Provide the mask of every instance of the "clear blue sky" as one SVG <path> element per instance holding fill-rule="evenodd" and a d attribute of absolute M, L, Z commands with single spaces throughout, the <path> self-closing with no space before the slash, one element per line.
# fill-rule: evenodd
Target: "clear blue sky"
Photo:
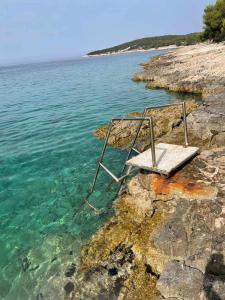
<path fill-rule="evenodd" d="M 149 36 L 169 34 L 183 34 L 201 30 L 202 26 L 202 15 L 205 5 L 216 2 L 212 0 L 0 0 L 0 64 L 10 64 L 23 62 L 53 60 L 60 58 L 72 58 L 83 54 L 89 51 L 104 48 L 134 39 Z"/>

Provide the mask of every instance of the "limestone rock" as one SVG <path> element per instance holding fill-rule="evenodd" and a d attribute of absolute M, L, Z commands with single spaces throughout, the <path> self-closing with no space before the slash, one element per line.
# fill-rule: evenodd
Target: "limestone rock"
<path fill-rule="evenodd" d="M 225 44 L 202 44 L 202 45 L 183 47 L 175 52 L 156 57 L 149 62 L 141 65 L 145 71 L 135 74 L 133 80 L 138 81 L 145 81 L 147 88 L 165 88 L 173 91 L 197 93 L 204 97 L 204 102 L 199 106 L 192 101 L 187 103 L 188 111 L 188 130 L 190 144 L 206 149 L 195 159 L 169 178 L 142 171 L 128 183 L 128 192 L 114 202 L 115 214 L 92 238 L 89 243 L 82 251 L 80 271 L 83 275 L 81 282 L 89 288 L 85 295 L 77 290 L 78 295 L 83 295 L 80 299 L 90 298 L 94 295 L 110 295 L 116 299 L 157 300 L 165 299 L 176 300 L 192 300 L 225 299 L 225 179 L 225 148 L 216 148 L 224 146 L 225 130 Z M 156 127 L 156 139 L 160 142 L 182 144 L 184 139 L 181 112 L 173 108 L 160 111 L 152 111 Z M 126 123 L 118 122 L 114 127 L 108 144 L 118 147 L 126 147 L 131 141 L 137 127 L 137 123 L 131 122 Z M 147 137 L 147 125 L 144 122 L 138 142 L 139 149 L 144 150 L 148 144 Z M 107 130 L 107 125 L 95 131 L 95 135 L 100 138 L 104 138 Z M 132 258 L 129 263 L 125 258 L 125 251 L 132 251 Z M 97 276 L 101 278 L 101 282 L 97 281 Z M 126 262 L 120 266 L 119 261 Z M 140 116 L 138 112 L 132 116 Z M 117 249 L 122 249 L 119 255 Z M 93 274 L 87 278 L 87 274 Z"/>
<path fill-rule="evenodd" d="M 224 51 L 225 47 L 223 43 L 219 44 L 206 44 L 190 46 L 178 49 L 174 52 L 153 58 L 150 62 L 144 64 L 144 72 L 142 72 L 135 74 L 133 79 L 136 81 L 147 81 L 149 87 L 156 87 L 167 88 L 173 91 L 203 93 L 207 95 L 215 95 L 224 92 L 224 66 L 225 56 Z"/>
<path fill-rule="evenodd" d="M 214 136 L 211 143 L 212 145 L 217 147 L 221 146 L 225 146 L 225 131 L 223 132 L 221 132 Z"/>
<path fill-rule="evenodd" d="M 187 253 L 188 243 L 188 239 L 186 231 L 183 223 L 181 219 L 179 218 L 173 218 L 167 222 L 164 226 L 162 230 L 154 237 L 154 245 L 155 245 L 157 249 L 159 249 L 166 255 L 170 257 L 176 257 L 181 258 L 185 257 Z"/>
<path fill-rule="evenodd" d="M 188 267 L 177 261 L 172 261 L 166 265 L 166 266 L 157 283 L 157 288 L 166 299 L 173 297 L 180 299 L 189 300 L 199 300 L 202 288 L 204 275 L 198 270 Z"/>
<path fill-rule="evenodd" d="M 221 43 L 219 44 L 205 44 L 194 46 L 190 46 L 179 49 L 174 52 L 153 58 L 150 62 L 143 64 L 144 71 L 134 75 L 133 79 L 136 81 L 142 81 L 147 82 L 145 87 L 152 88 L 165 88 L 174 91 L 197 93 L 202 95 L 204 99 L 204 103 L 195 111 L 188 116 L 188 128 L 192 135 L 196 136 L 204 140 L 208 140 L 208 146 L 210 146 L 214 136 L 219 135 L 225 131 L 225 107 L 224 103 L 225 89 L 225 45 Z M 224 142 L 221 136 L 214 139 L 214 145 L 223 146 Z"/>
<path fill-rule="evenodd" d="M 88 245 L 83 248 L 82 253 L 80 270 L 76 273 L 79 278 L 79 284 L 76 288 L 76 295 L 80 295 L 80 299 L 85 299 L 93 295 L 110 295 L 119 299 L 157 300 L 161 299 L 160 291 L 163 297 L 181 300 L 204 299 L 209 293 L 223 295 L 223 279 L 225 272 L 225 183 L 225 148 L 203 151 L 200 155 L 176 174 L 168 178 L 143 172 L 131 179 L 128 185 L 128 192 L 115 201 L 115 215 L 93 236 Z M 155 187 L 159 187 L 159 191 L 163 192 L 163 197 L 157 193 Z"/>

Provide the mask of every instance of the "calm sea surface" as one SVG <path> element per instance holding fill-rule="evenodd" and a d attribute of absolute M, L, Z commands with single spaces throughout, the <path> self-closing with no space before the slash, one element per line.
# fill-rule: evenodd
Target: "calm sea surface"
<path fill-rule="evenodd" d="M 31 250 L 39 247 L 47 237 L 71 236 L 78 245 L 82 245 L 90 236 L 105 220 L 107 216 L 96 216 L 94 212 L 82 205 L 82 199 L 86 194 L 93 178 L 100 149 L 103 143 L 93 138 L 92 133 L 95 128 L 109 121 L 112 116 L 122 116 L 131 111 L 142 111 L 145 106 L 168 103 L 178 96 L 162 90 L 146 90 L 143 84 L 138 84 L 131 81 L 132 74 L 139 70 L 138 64 L 159 52 L 151 52 L 107 57 L 85 58 L 77 60 L 64 62 L 39 64 L 0 69 L 0 299 L 12 300 L 17 299 L 25 300 L 26 296 L 18 296 L 23 284 L 19 280 L 30 264 L 26 257 Z M 110 207 L 114 194 L 113 189 L 105 189 L 111 180 L 102 173 L 95 192 L 90 201 L 97 207 L 102 208 Z M 117 175 L 125 156 L 125 151 L 109 150 L 106 159 Z"/>

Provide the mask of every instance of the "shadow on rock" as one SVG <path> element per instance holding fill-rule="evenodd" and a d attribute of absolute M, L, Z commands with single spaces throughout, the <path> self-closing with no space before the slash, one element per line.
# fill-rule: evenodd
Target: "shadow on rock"
<path fill-rule="evenodd" d="M 224 291 L 220 289 L 220 285 L 224 286 L 225 282 L 225 267 L 223 254 L 217 253 L 212 255 L 206 267 L 205 272 L 203 287 L 205 294 L 207 300 L 222 300 L 225 298 L 221 298 L 220 294 L 222 293 L 224 296 Z"/>

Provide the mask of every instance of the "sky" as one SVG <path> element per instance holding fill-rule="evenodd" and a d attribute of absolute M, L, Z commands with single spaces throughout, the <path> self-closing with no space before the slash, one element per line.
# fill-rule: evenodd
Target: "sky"
<path fill-rule="evenodd" d="M 205 6 L 216 1 L 211 0 L 0 0 L 0 65 L 14 64 L 32 62 L 74 58 L 82 55 L 90 51 L 104 48 L 112 46 L 138 38 L 169 34 L 184 34 L 192 32 L 201 31 L 202 27 L 202 17 Z"/>

